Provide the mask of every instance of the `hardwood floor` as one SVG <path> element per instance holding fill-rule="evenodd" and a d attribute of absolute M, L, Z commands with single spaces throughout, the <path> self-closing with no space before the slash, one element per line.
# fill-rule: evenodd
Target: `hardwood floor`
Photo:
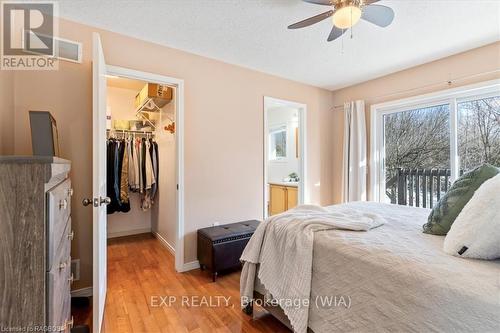
<path fill-rule="evenodd" d="M 108 288 L 103 330 L 105 333 L 146 332 L 290 332 L 285 326 L 257 306 L 254 307 L 254 319 L 241 311 L 239 304 L 239 271 L 221 275 L 214 284 L 209 272 L 196 270 L 180 274 L 174 271 L 174 258 L 160 242 L 151 235 L 141 235 L 111 240 L 108 245 Z M 167 306 L 166 297 L 170 297 L 171 305 Z M 202 306 L 196 306 L 198 301 Z"/>

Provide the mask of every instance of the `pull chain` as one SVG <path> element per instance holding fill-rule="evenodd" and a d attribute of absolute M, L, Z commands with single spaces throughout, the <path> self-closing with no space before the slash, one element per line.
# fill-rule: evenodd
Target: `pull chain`
<path fill-rule="evenodd" d="M 351 18 L 351 25 L 350 34 L 350 38 L 353 39 L 353 18 L 352 20 L 353 14 L 353 10 L 351 6 L 350 10 Z"/>
<path fill-rule="evenodd" d="M 343 56 L 344 52 L 344 30 L 343 28 L 341 39 L 341 53 Z"/>

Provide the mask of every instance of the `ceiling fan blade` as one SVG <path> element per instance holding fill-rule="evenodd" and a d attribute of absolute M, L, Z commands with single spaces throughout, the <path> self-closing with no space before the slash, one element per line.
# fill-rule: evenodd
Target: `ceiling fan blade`
<path fill-rule="evenodd" d="M 328 0 L 304 0 L 302 1 L 314 4 L 322 5 L 333 6 L 332 1 Z"/>
<path fill-rule="evenodd" d="M 338 27 L 334 26 L 333 26 L 331 31 L 328 37 L 327 41 L 329 42 L 334 40 L 343 35 L 346 30 L 347 29 L 339 29 Z"/>
<path fill-rule="evenodd" d="M 381 5 L 371 5 L 363 7 L 362 17 L 361 18 L 369 22 L 381 27 L 386 27 L 391 24 L 394 18 L 394 12 L 391 8 Z"/>
<path fill-rule="evenodd" d="M 321 21 L 333 15 L 333 10 L 329 10 L 329 11 L 322 13 L 312 17 L 306 19 L 288 26 L 288 29 L 296 29 L 306 27 L 312 25 Z"/>

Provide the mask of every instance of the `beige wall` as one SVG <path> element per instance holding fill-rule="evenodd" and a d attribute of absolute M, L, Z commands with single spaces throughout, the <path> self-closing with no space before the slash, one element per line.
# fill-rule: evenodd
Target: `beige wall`
<path fill-rule="evenodd" d="M 376 104 L 437 91 L 453 87 L 489 80 L 500 77 L 500 73 L 480 74 L 493 71 L 500 70 L 500 42 L 489 45 L 445 58 L 429 63 L 339 90 L 333 92 L 333 105 L 341 105 L 346 101 L 361 99 L 365 100 L 367 121 L 368 141 L 370 129 L 370 105 Z M 334 117 L 332 133 L 334 133 L 333 144 L 333 200 L 336 204 L 341 201 L 342 165 L 343 108 L 336 108 L 333 113 Z M 450 86 L 445 83 L 450 79 L 454 83 Z M 456 80 L 455 79 L 469 76 L 475 76 L 466 79 Z"/>
<path fill-rule="evenodd" d="M 14 72 L 10 71 L 2 71 L 0 74 L 0 154 L 8 155 L 13 153 L 14 149 L 14 83 Z"/>
<path fill-rule="evenodd" d="M 87 59 L 85 64 L 78 65 L 61 61 L 59 71 L 22 71 L 16 72 L 15 83 L 15 153 L 19 155 L 32 154 L 28 110 L 43 110 L 50 111 L 57 121 L 60 146 L 62 157 L 72 160 L 72 169 L 71 174 L 74 192 L 72 203 L 72 226 L 75 233 L 75 237 L 72 243 L 72 258 L 80 258 L 81 271 L 80 280 L 72 284 L 75 289 L 91 286 L 92 282 L 92 208 L 81 206 L 81 200 L 86 197 L 91 197 L 92 181 L 92 77 L 90 64 Z"/>
<path fill-rule="evenodd" d="M 28 115 L 28 110 L 49 110 L 57 120 L 63 157 L 72 160 L 72 175 L 75 191 L 72 216 L 76 237 L 72 250 L 72 257 L 81 259 L 81 280 L 74 285 L 75 290 L 92 284 L 92 222 L 91 209 L 82 207 L 79 201 L 91 195 L 92 163 L 92 113 L 91 32 L 100 31 L 106 60 L 110 64 L 185 79 L 185 261 L 189 262 L 196 259 L 196 229 L 210 225 L 216 221 L 222 223 L 263 217 L 263 99 L 265 95 L 307 104 L 308 177 L 307 184 L 313 203 L 327 204 L 331 202 L 332 185 L 331 180 L 331 149 L 332 97 L 331 92 L 229 64 L 63 20 L 60 24 L 60 37 L 83 42 L 83 64 L 61 62 L 59 71 L 17 72 L 15 79 L 16 116 L 15 121 L 15 154 L 31 154 Z"/>
<path fill-rule="evenodd" d="M 176 216 L 176 201 L 177 193 L 176 186 L 177 182 L 176 175 L 176 163 L 175 159 L 176 153 L 176 136 L 168 131 L 163 130 L 167 125 L 171 124 L 171 119 L 175 121 L 176 97 L 176 92 L 174 89 L 174 98 L 170 103 L 163 107 L 163 111 L 157 127 L 155 139 L 158 144 L 159 152 L 159 167 L 160 171 L 158 191 L 151 214 L 152 218 L 152 230 L 158 234 L 173 248 L 175 248 L 176 242 L 176 227 L 177 223 Z"/>
<path fill-rule="evenodd" d="M 82 207 L 80 200 L 91 195 L 92 163 L 92 108 L 91 33 L 98 30 L 101 34 L 106 59 L 109 64 L 185 79 L 185 227 L 187 235 L 185 241 L 185 262 L 196 259 L 196 230 L 216 221 L 222 223 L 253 218 L 261 218 L 263 210 L 263 95 L 305 103 L 308 107 L 307 128 L 308 155 L 307 170 L 307 186 L 313 203 L 327 204 L 340 201 L 343 111 L 331 111 L 332 106 L 354 99 L 365 99 L 368 109 L 371 104 L 425 93 L 447 87 L 436 87 L 388 97 L 378 97 L 459 77 L 499 69 L 499 43 L 477 49 L 331 93 L 327 91 L 258 72 L 113 33 L 62 20 L 60 27 L 61 37 L 83 42 L 83 64 L 61 62 L 59 71 L 21 71 L 14 74 L 0 71 L 0 86 L 13 86 L 13 92 L 2 95 L 0 121 L 2 139 L 7 132 L 8 144 L 14 144 L 15 154 L 31 154 L 28 110 L 47 110 L 52 112 L 58 123 L 62 156 L 73 161 L 72 177 L 75 190 L 72 218 L 76 236 L 72 250 L 72 257 L 81 259 L 81 280 L 73 286 L 78 289 L 92 284 L 92 245 L 91 209 Z M 15 104 L 14 131 L 10 130 L 8 111 L 9 97 L 13 95 Z M 457 85 L 491 79 L 491 75 L 460 81 Z"/>

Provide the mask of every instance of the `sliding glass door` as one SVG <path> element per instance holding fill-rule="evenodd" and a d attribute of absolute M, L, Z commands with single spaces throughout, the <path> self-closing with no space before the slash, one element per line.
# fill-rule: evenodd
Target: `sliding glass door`
<path fill-rule="evenodd" d="M 448 94 L 435 94 L 429 97 L 415 98 L 407 102 L 403 101 L 394 106 L 379 105 L 372 108 L 372 143 L 374 147 L 372 151 L 374 161 L 371 172 L 373 189 L 376 193 L 375 200 L 396 204 L 431 208 L 446 192 L 454 180 L 460 175 L 484 163 L 488 163 L 500 167 L 500 84 L 493 87 L 462 91 L 456 90 Z"/>

